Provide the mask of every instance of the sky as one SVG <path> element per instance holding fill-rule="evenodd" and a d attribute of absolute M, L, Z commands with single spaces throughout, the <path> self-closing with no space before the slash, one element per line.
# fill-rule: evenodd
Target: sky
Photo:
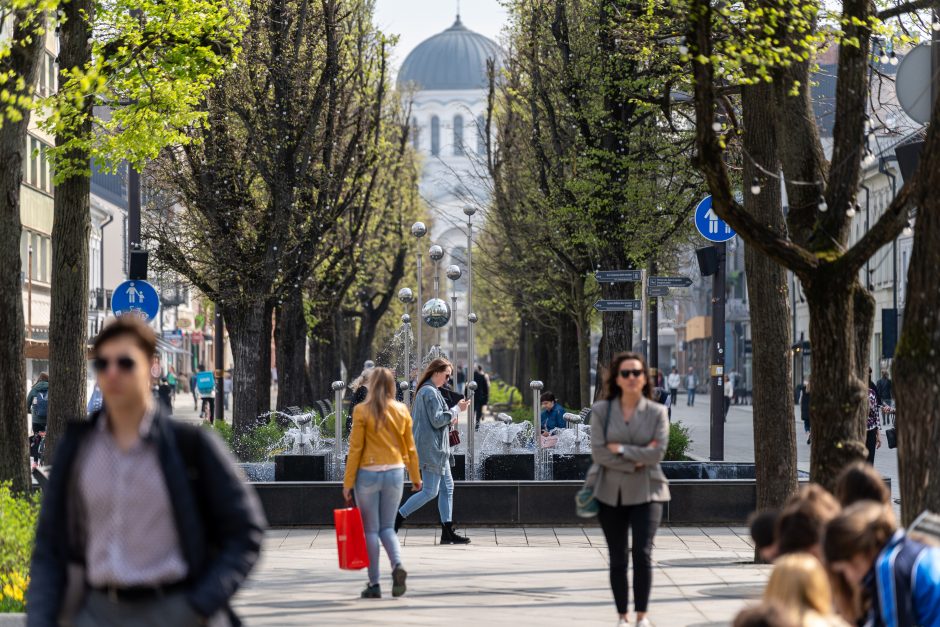
<path fill-rule="evenodd" d="M 376 0 L 376 23 L 386 33 L 399 35 L 400 39 L 393 56 L 393 61 L 396 72 L 409 52 L 427 38 L 444 30 L 453 24 L 457 10 L 457 0 Z M 498 0 L 460 0 L 461 20 L 467 28 L 496 40 L 506 19 L 506 12 Z"/>

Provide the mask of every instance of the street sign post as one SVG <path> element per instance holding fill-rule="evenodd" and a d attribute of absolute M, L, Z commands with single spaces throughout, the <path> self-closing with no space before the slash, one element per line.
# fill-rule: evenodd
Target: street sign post
<path fill-rule="evenodd" d="M 625 300 L 599 300 L 594 304 L 594 308 L 598 311 L 602 312 L 625 311 L 640 311 L 642 308 L 642 301 L 638 299 L 627 299 Z"/>
<path fill-rule="evenodd" d="M 131 280 L 121 283 L 113 292 L 111 303 L 111 309 L 116 316 L 132 313 L 142 316 L 148 321 L 153 320 L 159 311 L 159 297 L 154 287 L 144 280 Z"/>
<path fill-rule="evenodd" d="M 727 241 L 731 239 L 736 235 L 735 231 L 720 218 L 714 211 L 712 205 L 712 196 L 708 195 L 700 202 L 695 211 L 695 225 L 700 234 L 707 240 L 718 243 Z"/>
<path fill-rule="evenodd" d="M 693 283 L 691 278 L 682 276 L 652 276 L 648 278 L 648 287 L 690 287 Z"/>
<path fill-rule="evenodd" d="M 652 298 L 653 297 L 657 297 L 668 296 L 670 292 L 668 287 L 660 286 L 655 286 L 651 283 L 647 289 L 647 295 Z"/>
<path fill-rule="evenodd" d="M 606 271 L 596 271 L 595 278 L 597 282 L 602 283 L 633 282 L 637 282 L 641 281 L 641 270 L 610 270 Z"/>

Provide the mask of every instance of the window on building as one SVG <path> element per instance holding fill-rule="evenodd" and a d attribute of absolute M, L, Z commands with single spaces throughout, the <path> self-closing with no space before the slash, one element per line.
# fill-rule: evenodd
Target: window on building
<path fill-rule="evenodd" d="M 440 152 L 440 121 L 437 115 L 431 117 L 431 155 L 435 156 L 439 156 Z"/>
<path fill-rule="evenodd" d="M 30 184 L 37 188 L 39 179 L 39 165 L 40 155 L 38 154 L 39 150 L 39 142 L 35 137 L 30 137 L 30 149 L 29 153 L 30 167 L 30 175 L 29 180 Z"/>
<path fill-rule="evenodd" d="M 49 238 L 45 237 L 40 237 L 40 272 L 41 280 L 48 283 L 50 278 L 49 265 L 51 250 L 51 242 Z"/>
<path fill-rule="evenodd" d="M 462 156 L 465 154 L 464 143 L 464 128 L 463 117 L 460 115 L 455 115 L 453 121 L 453 148 L 455 156 Z"/>
<path fill-rule="evenodd" d="M 481 115 L 478 116 L 476 121 L 477 129 L 477 154 L 483 156 L 487 155 L 486 138 L 485 118 Z"/>
<path fill-rule="evenodd" d="M 412 145 L 415 150 L 420 150 L 420 130 L 417 118 L 413 116 L 411 123 L 411 137 Z"/>

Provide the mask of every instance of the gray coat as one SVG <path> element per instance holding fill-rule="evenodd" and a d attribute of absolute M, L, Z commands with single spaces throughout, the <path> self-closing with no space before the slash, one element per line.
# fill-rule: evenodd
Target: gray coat
<path fill-rule="evenodd" d="M 596 479 L 594 496 L 600 502 L 610 506 L 620 505 L 632 505 L 650 502 L 663 502 L 671 500 L 668 483 L 660 465 L 668 445 L 669 427 L 666 407 L 642 397 L 629 423 L 624 422 L 619 400 L 596 402 L 592 407 L 591 424 L 592 455 L 595 464 L 601 466 Z M 608 442 L 624 444 L 625 449 L 623 455 L 612 453 L 606 446 Z M 647 447 L 654 438 L 658 444 L 654 447 Z M 610 408 L 608 421 L 608 403 Z"/>
<path fill-rule="evenodd" d="M 417 392 L 412 410 L 414 438 L 419 460 L 421 472 L 430 472 L 440 475 L 445 474 L 450 463 L 449 424 L 456 415 L 455 410 L 448 409 L 441 393 L 432 383 L 428 382 Z"/>

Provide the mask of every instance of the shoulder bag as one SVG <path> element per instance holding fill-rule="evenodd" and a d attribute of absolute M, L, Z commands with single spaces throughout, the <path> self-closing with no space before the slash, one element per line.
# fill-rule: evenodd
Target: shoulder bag
<path fill-rule="evenodd" d="M 578 491 L 575 496 L 576 513 L 578 517 L 585 518 L 592 518 L 597 516 L 599 509 L 599 505 L 595 495 L 596 486 L 603 471 L 603 466 L 593 462 L 587 473 L 584 484 Z M 604 424 L 604 438 L 606 443 L 610 414 L 610 401 L 608 401 Z"/>

